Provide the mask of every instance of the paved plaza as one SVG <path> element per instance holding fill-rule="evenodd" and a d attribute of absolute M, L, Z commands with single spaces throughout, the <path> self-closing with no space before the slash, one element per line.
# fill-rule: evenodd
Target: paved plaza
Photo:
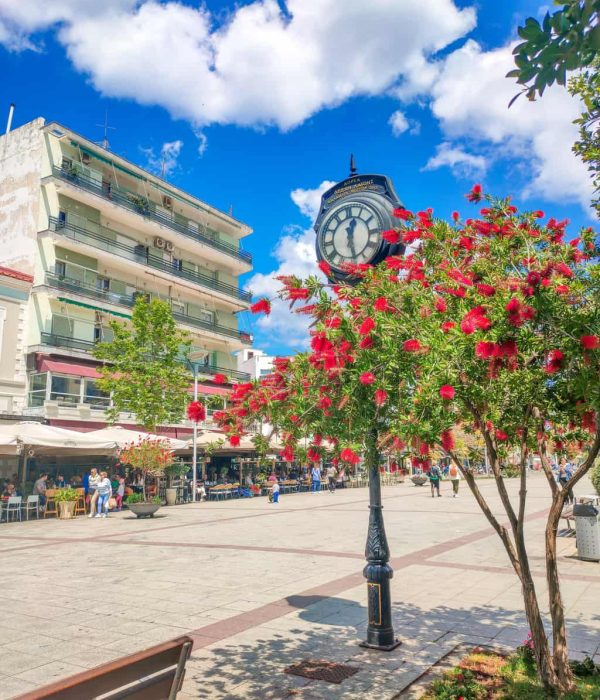
<path fill-rule="evenodd" d="M 449 483 L 443 482 L 443 498 L 432 499 L 428 490 L 407 483 L 383 489 L 386 526 L 395 574 L 392 584 L 395 627 L 404 644 L 390 654 L 360 649 L 366 623 L 366 588 L 362 574 L 368 494 L 366 489 L 283 496 L 279 504 L 269 504 L 265 498 L 198 504 L 161 509 L 154 520 L 136 520 L 127 511 L 105 519 L 33 522 L 0 526 L 1 569 L 0 698 L 9 698 L 28 689 L 186 633 L 196 642 L 180 698 L 405 698 L 419 694 L 405 688 L 461 642 L 515 646 L 527 636 L 519 587 L 498 539 L 462 483 L 460 497 L 453 500 Z M 572 655 L 600 655 L 600 565 L 575 560 L 575 539 L 559 538 L 560 563 Z M 545 479 L 537 473 L 530 478 L 527 525 L 532 564 L 539 589 L 545 595 L 543 531 L 548 500 Z M 287 675 L 283 668 L 302 659 L 340 660 L 361 670 L 339 685 Z M 479 485 L 486 496 L 495 493 L 494 483 L 483 479 Z M 580 493 L 591 492 L 590 482 L 580 485 Z M 500 515 L 498 498 L 491 499 Z"/>

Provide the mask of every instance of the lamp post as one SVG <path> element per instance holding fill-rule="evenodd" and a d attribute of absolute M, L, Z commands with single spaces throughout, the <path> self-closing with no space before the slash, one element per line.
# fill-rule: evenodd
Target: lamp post
<path fill-rule="evenodd" d="M 367 563 L 362 573 L 367 580 L 368 622 L 366 640 L 359 645 L 363 647 L 384 651 L 391 651 L 402 643 L 394 636 L 391 609 L 390 580 L 393 576 L 393 570 L 389 563 L 390 553 L 384 526 L 381 498 L 381 485 L 379 471 L 379 452 L 377 446 L 378 431 L 374 427 L 367 437 L 366 454 L 369 471 L 369 505 L 370 513 L 365 555 Z"/>
<path fill-rule="evenodd" d="M 193 453 L 192 458 L 193 464 L 192 487 L 192 502 L 196 502 L 197 496 L 197 447 L 198 425 L 198 421 L 194 420 L 193 423 Z M 194 402 L 196 402 L 198 398 L 198 375 L 196 363 L 192 363 L 194 383 Z"/>

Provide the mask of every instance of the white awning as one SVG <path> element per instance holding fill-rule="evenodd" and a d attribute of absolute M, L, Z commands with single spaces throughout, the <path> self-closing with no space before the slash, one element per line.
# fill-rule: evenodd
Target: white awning
<path fill-rule="evenodd" d="M 148 438 L 165 442 L 172 450 L 182 450 L 187 449 L 187 442 L 182 440 L 177 439 L 125 428 L 118 426 L 108 426 L 104 428 L 87 433 L 88 436 L 92 436 L 96 439 L 110 441 L 114 443 L 119 447 L 123 447 L 132 443 L 136 443 L 141 440 Z"/>
<path fill-rule="evenodd" d="M 58 452 L 74 450 L 96 451 L 100 453 L 109 453 L 115 449 L 116 445 L 114 440 L 91 436 L 91 433 L 85 433 L 42 424 L 35 422 L 23 422 L 0 426 L 0 447 L 5 455 L 7 451 L 14 454 L 17 446 L 21 444 L 37 448 L 53 448 Z M 49 453 L 51 449 L 44 449 Z"/>

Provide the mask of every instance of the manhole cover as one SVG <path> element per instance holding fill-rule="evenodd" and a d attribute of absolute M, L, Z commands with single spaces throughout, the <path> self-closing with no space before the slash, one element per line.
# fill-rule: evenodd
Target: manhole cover
<path fill-rule="evenodd" d="M 357 673 L 359 669 L 355 667 L 345 665 L 324 660 L 304 660 L 285 668 L 285 673 L 291 674 L 315 680 L 321 680 L 338 684 Z"/>

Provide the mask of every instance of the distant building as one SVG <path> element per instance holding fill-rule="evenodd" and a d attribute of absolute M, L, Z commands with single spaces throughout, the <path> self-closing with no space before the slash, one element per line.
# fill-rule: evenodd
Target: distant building
<path fill-rule="evenodd" d="M 9 268 L 0 266 L 0 415 L 3 419 L 13 416 L 22 416 L 26 407 L 26 388 L 27 384 L 26 361 L 26 341 L 28 320 L 27 313 L 30 290 L 34 276 Z"/>
<path fill-rule="evenodd" d="M 276 357 L 267 355 L 264 351 L 252 348 L 245 348 L 237 353 L 237 365 L 238 371 L 249 374 L 254 379 L 258 379 L 273 372 L 273 364 Z"/>
<path fill-rule="evenodd" d="M 239 330 L 237 313 L 248 308 L 251 295 L 239 287 L 239 276 L 252 270 L 252 259 L 239 242 L 252 232 L 248 226 L 61 125 L 39 118 L 0 137 L 0 264 L 20 273 L 0 275 L 0 333 L 2 353 L 0 364 L 0 411 L 21 411 L 47 419 L 52 424 L 83 430 L 101 428 L 111 399 L 97 388 L 97 364 L 92 353 L 95 343 L 112 338 L 108 321 L 115 317 L 127 323 L 138 295 L 168 300 L 179 327 L 189 333 L 201 380 L 200 393 L 223 401 L 227 389 L 210 382 L 210 377 L 220 372 L 239 381 L 249 377 L 237 372 L 234 353 L 252 344 L 252 336 Z"/>

